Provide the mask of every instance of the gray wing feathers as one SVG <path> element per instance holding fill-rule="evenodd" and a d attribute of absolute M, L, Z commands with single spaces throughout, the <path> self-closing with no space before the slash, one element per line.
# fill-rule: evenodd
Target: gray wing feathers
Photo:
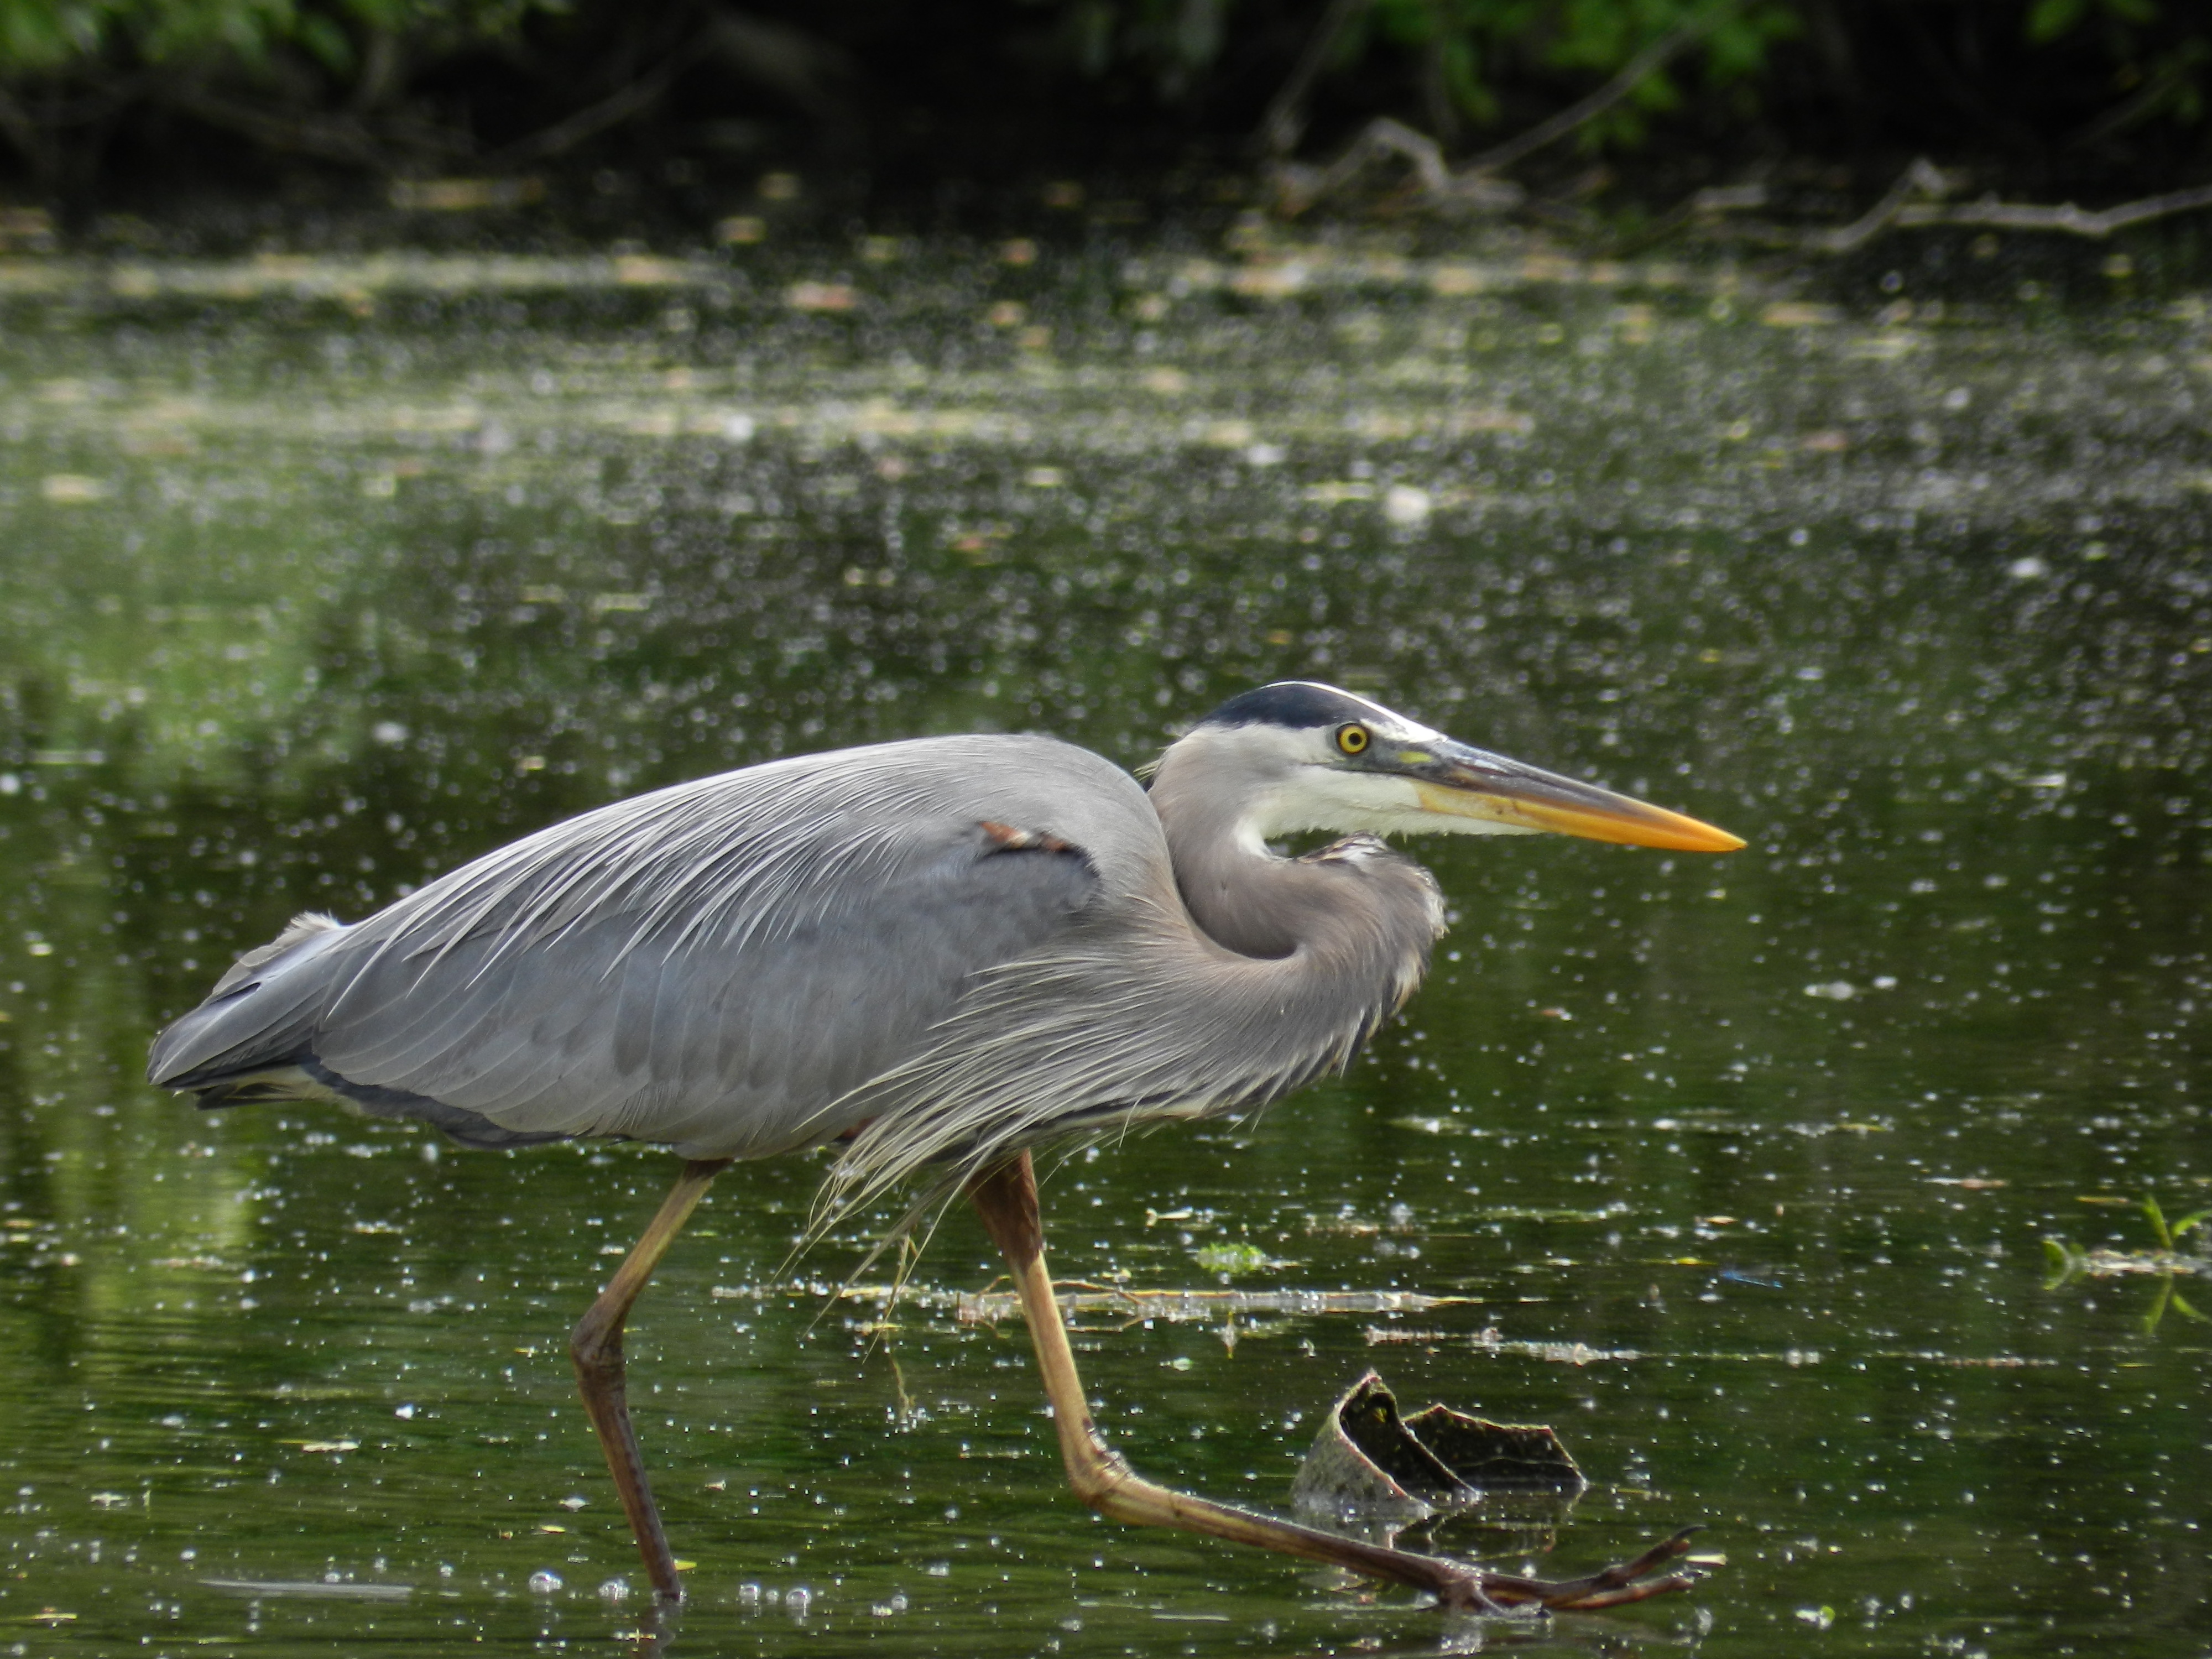
<path fill-rule="evenodd" d="M 341 941 L 346 931 L 328 916 L 304 915 L 295 919 L 273 943 L 246 952 L 220 978 L 204 1004 L 161 1033 L 149 1055 L 149 1079 L 163 1086 L 193 1088 L 201 1079 L 288 1060 L 312 1029 L 320 1001 L 313 965 Z"/>
<path fill-rule="evenodd" d="M 424 1097 L 523 1134 L 624 1134 L 676 1143 L 697 1154 L 757 1155 L 825 1138 L 854 1121 L 832 1104 L 922 1050 L 979 974 L 1048 944 L 1108 888 L 1126 892 L 1166 864 L 1157 818 L 1134 781 L 1096 757 L 1045 738 L 942 738 L 779 763 L 616 804 L 483 858 L 356 926 L 315 935 L 177 1024 L 155 1048 L 154 1078 L 176 1087 L 311 1053 L 324 1067 L 352 1083 Z M 990 819 L 1061 836 L 1082 851 L 1005 853 L 981 825 Z"/>

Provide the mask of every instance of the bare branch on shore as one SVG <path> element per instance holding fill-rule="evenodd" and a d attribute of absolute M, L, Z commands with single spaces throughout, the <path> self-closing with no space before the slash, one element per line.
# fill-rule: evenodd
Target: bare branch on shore
<path fill-rule="evenodd" d="M 2181 213 L 2212 208 L 2212 185 L 2200 185 L 2124 203 L 2098 211 L 2084 210 L 2074 204 L 2045 204 L 1987 200 L 1951 204 L 1942 199 L 1955 191 L 1958 182 L 1923 158 L 1917 159 L 1878 204 L 1857 221 L 1838 229 L 1814 233 L 1806 242 L 1814 252 L 1849 253 L 1893 227 L 1952 226 L 2061 233 L 2099 240 L 2130 227 Z"/>
<path fill-rule="evenodd" d="M 1436 140 L 1391 118 L 1376 118 L 1364 127 L 1336 160 L 1322 168 L 1282 161 L 1270 169 L 1278 211 L 1292 217 L 1348 186 L 1372 165 L 1395 156 L 1411 164 L 1423 196 L 1430 206 L 1476 212 L 1494 211 L 1516 207 L 1525 198 L 1520 185 L 1473 170 L 1455 171 L 1449 167 Z"/>
<path fill-rule="evenodd" d="M 1438 141 L 1389 117 L 1370 121 L 1334 161 L 1316 168 L 1288 160 L 1304 129 L 1305 100 L 1343 32 L 1369 4 L 1370 0 L 1331 0 L 1296 68 L 1272 102 L 1257 135 L 1274 161 L 1270 169 L 1279 210 L 1292 217 L 1344 188 L 1376 162 L 1396 156 L 1410 164 L 1429 206 L 1483 213 L 1511 209 L 1525 200 L 1525 191 L 1498 173 L 1586 125 L 1630 95 L 1636 87 L 1740 8 L 1742 0 L 1726 0 L 1643 49 L 1602 87 L 1542 122 L 1455 169 L 1448 163 Z"/>
<path fill-rule="evenodd" d="M 1838 229 L 1816 233 L 1808 238 L 1808 246 L 1818 251 L 1838 253 L 1851 252 L 1889 227 L 1917 195 L 1942 198 L 1954 188 L 1954 181 L 1924 157 L 1916 159 L 1883 198 L 1859 220 Z"/>
<path fill-rule="evenodd" d="M 1901 225 L 1945 224 L 2015 229 L 2055 231 L 2100 240 L 2130 226 L 2212 206 L 2212 185 L 2202 185 L 2123 204 L 2100 211 L 2086 211 L 2069 203 L 2055 205 L 2004 203 L 1992 200 L 1945 207 L 1905 207 L 1896 220 Z"/>

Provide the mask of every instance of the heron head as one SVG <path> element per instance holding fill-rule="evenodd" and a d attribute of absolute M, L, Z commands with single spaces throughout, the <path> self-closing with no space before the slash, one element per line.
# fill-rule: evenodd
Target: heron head
<path fill-rule="evenodd" d="M 1205 717 L 1164 757 L 1159 783 L 1191 787 L 1200 772 L 1241 799 L 1240 830 L 1261 842 L 1303 831 L 1503 834 L 1550 832 L 1679 851 L 1727 852 L 1746 844 L 1735 836 L 1685 816 L 1468 745 L 1363 697 L 1317 682 L 1279 682 L 1237 696 Z"/>

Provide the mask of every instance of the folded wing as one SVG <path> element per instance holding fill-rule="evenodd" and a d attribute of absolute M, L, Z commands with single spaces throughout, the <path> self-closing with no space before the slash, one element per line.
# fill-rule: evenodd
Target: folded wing
<path fill-rule="evenodd" d="M 199 1091 L 212 1103 L 262 1094 L 335 1094 L 380 1115 L 420 1117 L 489 1144 L 580 1135 L 622 1135 L 674 1143 L 696 1155 L 761 1156 L 842 1133 L 836 1103 L 863 1083 L 914 1058 L 981 975 L 1050 945 L 1166 861 L 1156 818 L 1134 781 L 1093 755 L 1044 738 L 967 738 L 896 744 L 751 768 L 603 808 L 484 857 L 351 927 L 298 927 L 161 1036 L 149 1071 L 157 1085 Z"/>

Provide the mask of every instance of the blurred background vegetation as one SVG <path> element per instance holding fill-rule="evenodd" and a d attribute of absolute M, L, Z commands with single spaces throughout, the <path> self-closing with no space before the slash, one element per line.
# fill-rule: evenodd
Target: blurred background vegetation
<path fill-rule="evenodd" d="M 65 206 L 210 185 L 251 190 L 302 174 L 408 179 L 629 167 L 678 189 L 694 178 L 799 166 L 862 197 L 1120 172 L 1161 178 L 1189 163 L 1328 154 L 1376 116 L 1389 116 L 1439 141 L 1447 157 L 1475 155 L 1644 64 L 1624 94 L 1543 158 L 1553 173 L 1595 165 L 1693 177 L 1782 155 L 1877 177 L 1916 154 L 1979 168 L 2026 190 L 2160 189 L 2197 181 L 2208 158 L 2212 10 L 2197 0 L 759 0 L 743 9 L 701 0 L 0 0 L 0 137 L 14 193 Z"/>

